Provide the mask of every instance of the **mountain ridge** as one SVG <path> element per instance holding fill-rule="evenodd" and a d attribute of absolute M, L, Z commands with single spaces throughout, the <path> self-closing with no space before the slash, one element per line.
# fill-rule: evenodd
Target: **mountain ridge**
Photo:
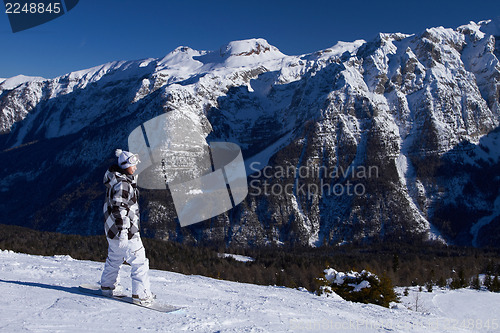
<path fill-rule="evenodd" d="M 494 171 L 499 162 L 496 131 L 500 121 L 500 80 L 498 19 L 460 26 L 456 29 L 430 28 L 418 34 L 382 33 L 370 41 L 340 42 L 331 48 L 299 56 L 286 56 L 262 38 L 231 42 L 215 51 L 197 51 L 185 46 L 179 47 L 162 58 L 112 62 L 86 70 L 69 73 L 51 80 L 25 82 L 11 89 L 0 82 L 0 149 L 12 160 L 3 167 L 3 219 L 13 223 L 66 232 L 81 232 L 78 226 L 83 223 L 85 233 L 100 233 L 100 174 L 111 158 L 110 152 L 118 145 L 125 146 L 128 134 L 141 123 L 165 112 L 176 112 L 186 118 L 207 141 L 228 140 L 242 147 L 249 177 L 262 187 L 267 182 L 276 188 L 291 184 L 292 191 L 275 195 L 251 195 L 239 206 L 231 211 L 192 228 L 176 227 L 174 208 L 168 197 L 146 191 L 143 200 L 145 233 L 160 238 L 188 242 L 229 243 L 253 246 L 272 244 L 321 245 L 382 238 L 392 239 L 420 237 L 467 245 L 494 245 L 496 238 L 485 230 L 498 227 Z M 278 167 L 354 170 L 360 167 L 377 167 L 381 176 L 374 179 L 330 179 L 322 175 L 277 177 L 253 177 L 268 165 Z M 27 221 L 15 222 L 18 212 L 7 204 L 8 198 L 22 196 L 20 188 L 42 183 L 43 176 L 51 179 L 46 195 L 39 196 L 40 205 L 20 214 Z M 346 186 L 348 181 L 365 189 L 364 196 L 299 193 L 301 183 L 313 188 Z M 40 157 L 42 171 L 31 162 L 31 154 Z M 493 176 L 490 187 L 485 179 L 477 180 L 480 174 Z M 472 201 L 465 200 L 464 189 L 475 195 Z M 53 145 L 61 147 L 59 152 L 50 150 Z"/>

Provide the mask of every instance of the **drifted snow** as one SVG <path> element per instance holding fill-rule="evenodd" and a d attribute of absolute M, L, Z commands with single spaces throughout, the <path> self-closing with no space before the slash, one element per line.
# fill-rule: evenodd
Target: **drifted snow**
<path fill-rule="evenodd" d="M 370 288 L 370 283 L 368 281 L 364 280 L 365 281 L 362 281 L 358 284 L 347 284 L 350 286 L 354 288 L 353 292 L 358 292 L 365 288 Z"/>
<path fill-rule="evenodd" d="M 332 268 L 324 269 L 325 277 L 328 281 L 337 285 L 343 285 L 346 279 L 352 279 L 352 280 L 360 278 L 364 274 L 366 273 L 368 277 L 373 276 L 378 280 L 377 276 L 371 273 L 364 270 L 360 273 L 352 271 L 347 273 L 339 272 Z M 353 291 L 358 292 L 365 288 L 369 288 L 370 284 L 368 281 L 364 280 L 357 284 L 351 283 L 347 285 L 354 288 Z"/>
<path fill-rule="evenodd" d="M 421 293 L 422 304 L 426 307 L 425 313 L 408 310 L 404 305 L 411 305 L 414 292 L 392 309 L 369 304 L 354 303 L 330 297 L 319 297 L 305 291 L 271 286 L 260 286 L 213 279 L 195 275 L 185 275 L 164 271 L 151 270 L 152 288 L 161 302 L 187 307 L 179 312 L 166 314 L 144 309 L 118 301 L 80 293 L 77 286 L 84 283 L 97 283 L 103 268 L 103 263 L 75 260 L 68 256 L 43 257 L 0 251 L 0 290 L 2 297 L 0 304 L 0 330 L 4 332 L 24 331 L 29 332 L 93 332 L 142 331 L 147 330 L 177 332 L 386 332 L 499 332 L 491 327 L 491 319 L 500 318 L 500 310 L 497 305 L 500 300 L 500 294 L 468 290 Z M 453 320 L 465 318 L 485 322 L 490 318 L 490 329 L 463 328 L 457 325 L 451 325 Z M 127 265 L 122 273 L 123 285 L 130 291 L 130 281 L 127 277 L 131 270 Z"/>

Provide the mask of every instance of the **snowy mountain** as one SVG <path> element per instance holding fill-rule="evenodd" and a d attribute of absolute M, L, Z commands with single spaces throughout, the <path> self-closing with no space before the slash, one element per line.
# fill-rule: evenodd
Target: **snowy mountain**
<path fill-rule="evenodd" d="M 144 122 L 166 112 L 174 112 L 207 141 L 231 141 L 241 146 L 246 163 L 250 194 L 242 204 L 225 214 L 189 228 L 179 228 L 169 193 L 143 190 L 141 198 L 144 233 L 157 237 L 191 243 L 199 242 L 253 246 L 272 244 L 316 245 L 380 239 L 395 241 L 430 238 L 457 244 L 482 246 L 498 244 L 500 223 L 499 193 L 500 51 L 499 19 L 465 25 L 455 29 L 431 28 L 417 34 L 380 34 L 371 41 L 340 42 L 328 49 L 299 56 L 287 56 L 263 39 L 233 41 L 215 51 L 197 51 L 185 46 L 177 48 L 163 58 L 114 62 L 47 80 L 39 79 L 17 80 L 17 86 L 8 79 L 0 84 L 0 147 L 3 159 L 0 198 L 1 220 L 13 224 L 70 233 L 96 234 L 102 232 L 102 173 L 113 160 L 113 149 L 126 147 L 128 134 Z"/>
<path fill-rule="evenodd" d="M 27 83 L 41 81 L 45 81 L 46 79 L 42 77 L 37 77 L 21 75 L 18 75 L 13 77 L 5 79 L 6 78 L 0 78 L 0 82 L 2 85 L 2 90 L 10 90 L 17 87 L 22 84 Z"/>
<path fill-rule="evenodd" d="M 10 251 L 0 251 L 0 288 L 3 298 L 0 308 L 0 329 L 7 332 L 27 331 L 32 332 L 46 331 L 69 332 L 105 332 L 150 330 L 176 332 L 184 331 L 197 332 L 350 332 L 354 330 L 358 332 L 498 332 L 499 294 L 464 289 L 456 291 L 437 290 L 432 293 L 411 291 L 409 295 L 391 309 L 375 305 L 347 302 L 338 297 L 319 297 L 306 291 L 272 286 L 261 286 L 232 282 L 193 275 L 185 275 L 164 271 L 150 270 L 152 288 L 160 301 L 185 307 L 182 311 L 166 314 L 153 311 L 110 299 L 84 294 L 78 290 L 78 286 L 85 283 L 95 283 L 100 279 L 103 263 L 75 260 L 68 256 L 45 257 L 14 253 Z M 130 267 L 125 265 L 121 272 L 123 285 L 130 292 Z M 408 310 L 416 305 L 418 309 Z"/>
<path fill-rule="evenodd" d="M 2 94 L 6 91 L 11 91 L 20 86 L 26 84 L 42 81 L 46 80 L 41 77 L 33 77 L 21 75 L 18 75 L 11 78 L 4 79 L 0 79 L 0 94 Z M 19 110 L 14 106 L 9 109 L 2 107 L 2 116 L 0 122 L 0 134 L 3 133 L 11 127 L 14 123 L 23 119 L 27 115 L 27 111 L 23 112 Z M 19 97 L 24 98 L 23 95 Z"/>

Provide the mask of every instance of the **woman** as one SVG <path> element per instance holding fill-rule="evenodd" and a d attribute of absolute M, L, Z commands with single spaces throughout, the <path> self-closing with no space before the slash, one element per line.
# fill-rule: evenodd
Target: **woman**
<path fill-rule="evenodd" d="M 150 283 L 148 274 L 149 268 L 149 262 L 145 255 L 145 251 L 139 233 L 139 212 L 137 182 L 137 178 L 134 174 L 140 161 L 138 155 L 118 149 L 114 152 L 118 158 L 118 164 L 112 165 L 105 174 L 104 181 L 106 188 L 106 198 L 104 206 L 105 230 L 108 243 L 108 254 L 101 279 L 101 289 L 104 295 L 123 296 L 123 289 L 119 283 L 119 274 L 120 266 L 124 261 L 131 265 L 132 291 L 134 303 L 145 305 L 151 304 L 155 298 L 150 289 Z"/>

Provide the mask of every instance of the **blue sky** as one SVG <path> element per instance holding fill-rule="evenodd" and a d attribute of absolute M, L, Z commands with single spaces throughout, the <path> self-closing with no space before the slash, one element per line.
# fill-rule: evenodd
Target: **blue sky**
<path fill-rule="evenodd" d="M 264 1 L 216 0 L 81 0 L 73 10 L 58 18 L 38 27 L 12 34 L 5 10 L 0 13 L 0 77 L 10 77 L 20 74 L 52 78 L 73 71 L 87 68 L 115 60 L 132 60 L 162 57 L 182 44 L 200 50 L 213 50 L 230 41 L 251 38 L 263 38 L 286 54 L 293 55 L 313 52 L 333 46 L 337 41 L 369 40 L 379 32 L 393 32 L 418 33 L 427 27 L 440 26 L 453 28 L 466 23 L 500 16 L 500 1 L 484 0 L 465 1 L 461 0 L 447 1 L 430 0 L 412 1 L 363 1 L 333 1 L 306 0 L 298 1 L 268 0 Z"/>

